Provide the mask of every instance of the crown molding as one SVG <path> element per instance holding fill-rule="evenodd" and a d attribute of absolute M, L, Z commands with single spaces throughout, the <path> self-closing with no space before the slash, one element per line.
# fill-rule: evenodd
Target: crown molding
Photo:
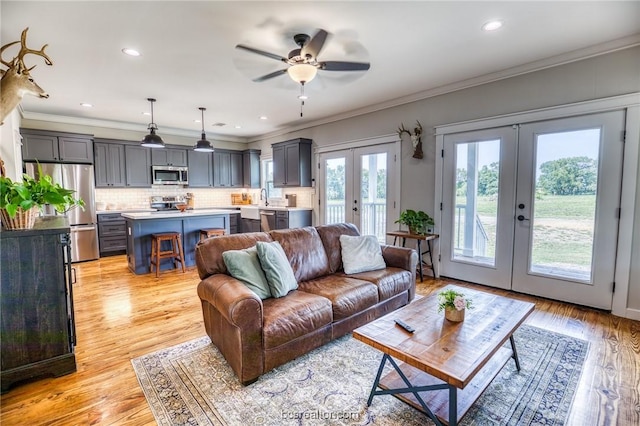
<path fill-rule="evenodd" d="M 249 142 L 256 142 L 268 138 L 276 137 L 313 127 L 347 119 L 366 114 L 426 99 L 461 90 L 513 77 L 595 57 L 614 52 L 640 46 L 640 33 L 631 36 L 580 49 L 488 74 L 404 96 L 380 103 L 295 126 L 288 127 L 263 135 L 249 138 Z"/>
<path fill-rule="evenodd" d="M 142 127 L 139 123 L 119 122 L 115 121 L 85 118 L 25 111 L 20 107 L 22 119 L 77 125 L 106 128 L 119 130 L 134 131 L 141 132 Z M 196 131 L 166 127 L 162 127 L 162 134 L 183 137 L 199 139 L 201 135 L 200 131 Z M 222 135 L 218 135 L 211 132 L 207 132 L 209 138 L 218 141 L 240 143 L 247 143 L 248 139 L 246 138 Z"/>

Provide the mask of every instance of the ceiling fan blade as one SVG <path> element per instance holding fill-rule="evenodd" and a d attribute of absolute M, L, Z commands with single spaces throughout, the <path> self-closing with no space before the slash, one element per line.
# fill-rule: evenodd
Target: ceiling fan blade
<path fill-rule="evenodd" d="M 301 56 L 306 57 L 309 55 L 313 58 L 316 58 L 322 49 L 326 40 L 328 33 L 324 30 L 320 29 L 313 37 L 310 41 L 303 46 L 301 50 Z"/>
<path fill-rule="evenodd" d="M 287 63 L 288 59 L 276 54 L 271 53 L 240 44 L 234 46 L 238 49 L 244 50 L 264 56 L 277 60 Z"/>
<path fill-rule="evenodd" d="M 287 69 L 282 69 L 260 77 L 253 79 L 254 82 L 261 82 L 278 76 L 287 73 Z"/>
<path fill-rule="evenodd" d="M 368 63 L 347 62 L 339 61 L 327 61 L 319 63 L 322 70 L 333 71 L 365 71 L 370 69 L 370 64 Z"/>

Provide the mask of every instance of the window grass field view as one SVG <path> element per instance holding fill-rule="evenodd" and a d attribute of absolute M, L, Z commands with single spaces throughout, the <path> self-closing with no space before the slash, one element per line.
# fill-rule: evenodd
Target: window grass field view
<path fill-rule="evenodd" d="M 536 198 L 531 226 L 532 232 L 531 257 L 531 271 L 541 273 L 548 269 L 563 270 L 577 278 L 588 279 L 591 270 L 596 198 L 594 195 L 543 195 Z M 475 254 L 493 259 L 495 254 L 497 201 L 497 196 L 477 196 L 476 227 L 482 229 L 477 234 L 476 239 L 484 239 L 484 253 Z M 456 247 L 461 249 L 464 239 L 464 214 L 456 215 Z M 458 197 L 458 206 L 464 206 L 465 197 Z"/>

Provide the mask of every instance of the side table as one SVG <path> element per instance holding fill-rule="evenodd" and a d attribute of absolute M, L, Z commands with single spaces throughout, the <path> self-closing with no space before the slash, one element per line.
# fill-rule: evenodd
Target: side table
<path fill-rule="evenodd" d="M 391 231 L 386 233 L 387 236 L 393 236 L 394 240 L 393 244 L 396 245 L 397 239 L 402 237 L 402 247 L 405 247 L 406 239 L 413 239 L 417 240 L 417 246 L 419 258 L 419 271 L 421 282 L 423 281 L 423 266 L 425 263 L 423 260 L 423 256 L 428 253 L 430 260 L 430 264 L 427 264 L 432 271 L 434 277 L 436 277 L 434 266 L 432 251 L 431 241 L 439 238 L 439 234 L 414 234 L 407 231 Z M 421 242 L 426 241 L 427 248 L 424 252 L 422 251 Z"/>

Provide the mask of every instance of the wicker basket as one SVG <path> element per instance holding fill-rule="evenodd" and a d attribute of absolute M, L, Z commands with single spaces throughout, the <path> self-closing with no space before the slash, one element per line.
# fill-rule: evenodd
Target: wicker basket
<path fill-rule="evenodd" d="M 35 220 L 39 212 L 38 208 L 32 208 L 26 211 L 21 208 L 17 209 L 15 217 L 11 218 L 6 210 L 7 209 L 0 209 L 1 218 L 3 226 L 7 230 L 29 229 L 33 228 Z"/>

